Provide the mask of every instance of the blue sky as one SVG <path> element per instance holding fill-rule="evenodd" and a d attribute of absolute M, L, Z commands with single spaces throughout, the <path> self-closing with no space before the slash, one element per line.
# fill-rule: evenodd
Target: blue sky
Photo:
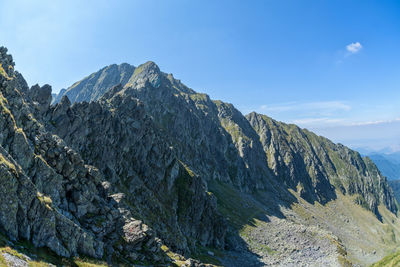
<path fill-rule="evenodd" d="M 137 65 L 149 60 L 155 61 L 163 71 L 169 72 L 197 91 L 207 93 L 213 98 L 231 102 L 244 113 L 252 111 L 260 112 L 282 121 L 294 123 L 352 147 L 366 147 L 377 150 L 386 147 L 400 150 L 400 86 L 400 3 L 396 1 L 324 1 L 320 0 L 298 1 L 184 1 L 165 0 L 127 1 L 35 1 L 1 0 L 0 5 L 0 45 L 5 45 L 13 55 L 17 68 L 24 76 L 30 85 L 49 83 L 55 92 L 108 64 L 126 62 Z"/>

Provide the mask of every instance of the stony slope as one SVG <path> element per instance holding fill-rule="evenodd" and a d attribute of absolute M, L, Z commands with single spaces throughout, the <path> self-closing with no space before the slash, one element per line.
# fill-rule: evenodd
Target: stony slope
<path fill-rule="evenodd" d="M 267 184 L 272 183 L 270 171 L 264 163 L 266 159 L 260 143 L 254 138 L 256 134 L 247 121 L 233 106 L 220 102 L 213 102 L 206 94 L 200 94 L 189 88 L 169 74 L 161 72 L 155 62 L 148 62 L 136 68 L 128 82 L 121 83 L 120 94 L 137 98 L 143 102 L 147 113 L 151 115 L 157 125 L 174 145 L 180 158 L 185 162 L 197 173 L 201 174 L 206 180 L 213 179 L 232 182 L 244 190 L 271 187 Z M 74 96 L 71 100 L 72 103 L 76 101 L 84 101 L 88 102 L 99 99 L 109 87 L 99 86 L 100 82 L 96 81 L 95 77 L 102 75 L 103 69 L 88 77 L 93 77 L 91 83 L 97 86 L 85 86 L 84 94 L 97 97 L 87 97 L 82 100 L 77 100 Z M 234 119 L 240 118 L 242 126 L 252 138 L 248 139 L 242 138 L 232 131 L 242 131 L 241 127 L 231 125 L 232 114 L 235 114 Z M 115 81 L 122 78 L 117 72 L 111 79 Z M 245 153 L 250 148 L 257 153 Z M 84 78 L 79 84 L 88 84 Z M 78 87 L 72 86 L 73 90 L 77 93 Z M 251 159 L 245 158 L 249 156 L 253 157 Z M 69 97 L 68 93 L 63 94 Z"/>

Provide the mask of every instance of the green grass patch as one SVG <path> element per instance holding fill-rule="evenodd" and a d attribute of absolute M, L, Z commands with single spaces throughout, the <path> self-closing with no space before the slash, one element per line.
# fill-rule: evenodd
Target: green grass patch
<path fill-rule="evenodd" d="M 198 245 L 196 253 L 192 254 L 191 257 L 200 261 L 203 263 L 207 264 L 211 264 L 217 266 L 222 266 L 222 265 L 218 258 L 220 258 L 224 257 L 224 256 L 223 252 L 217 249 L 211 247 L 207 247 L 199 246 Z M 210 255 L 210 251 L 212 255 Z"/>
<path fill-rule="evenodd" d="M 2 164 L 6 166 L 10 169 L 13 170 L 14 173 L 17 173 L 16 166 L 8 160 L 1 154 L 0 155 L 0 164 Z"/>
<path fill-rule="evenodd" d="M 1 63 L 0 64 L 0 75 L 1 75 L 7 79 L 10 80 L 11 79 L 7 73 L 6 72 Z"/>
<path fill-rule="evenodd" d="M 391 267 L 400 266 L 400 251 L 397 252 L 389 255 L 388 255 L 378 262 L 370 266 L 373 267 Z"/>
<path fill-rule="evenodd" d="M 209 190 L 215 195 L 217 199 L 218 209 L 224 216 L 235 228 L 239 230 L 245 225 L 249 224 L 253 224 L 254 218 L 263 213 L 263 211 L 261 208 L 257 207 L 255 203 L 242 196 L 242 194 L 231 185 L 229 184 L 216 181 L 212 181 L 209 185 Z"/>

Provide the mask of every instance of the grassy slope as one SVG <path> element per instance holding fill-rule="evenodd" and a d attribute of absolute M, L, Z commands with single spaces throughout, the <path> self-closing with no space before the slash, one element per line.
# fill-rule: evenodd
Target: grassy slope
<path fill-rule="evenodd" d="M 378 262 L 370 266 L 373 267 L 393 267 L 400 266 L 400 252 L 397 252 L 387 256 Z"/>

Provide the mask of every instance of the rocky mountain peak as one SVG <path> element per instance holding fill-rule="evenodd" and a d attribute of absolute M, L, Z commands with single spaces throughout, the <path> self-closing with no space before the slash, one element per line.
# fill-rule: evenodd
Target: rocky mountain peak
<path fill-rule="evenodd" d="M 129 80 L 132 76 L 135 70 L 135 67 L 131 65 L 126 63 L 119 64 L 121 65 L 113 64 L 105 67 L 96 72 L 91 74 L 83 79 L 75 83 L 66 89 L 61 90 L 59 94 L 54 98 L 53 103 L 58 103 L 64 95 L 67 95 L 72 103 L 85 101 L 89 102 L 94 101 L 99 98 L 110 88 L 118 84 L 125 85 Z"/>
<path fill-rule="evenodd" d="M 253 112 L 246 116 L 252 126 L 258 133 L 268 159 L 268 164 L 275 174 L 279 177 L 292 189 L 298 191 L 303 198 L 309 201 L 317 201 L 324 203 L 336 198 L 336 190 L 342 193 L 357 196 L 357 203 L 370 210 L 380 217 L 378 206 L 382 204 L 395 214 L 398 210 L 393 193 L 386 180 L 368 157 L 362 158 L 358 152 L 352 150 L 341 144 L 335 144 L 329 140 L 297 126 L 276 121 L 264 115 Z"/>
<path fill-rule="evenodd" d="M 139 89 L 141 88 L 146 87 L 147 84 L 151 85 L 154 89 L 160 87 L 161 83 L 161 72 L 158 66 L 152 61 L 148 61 L 148 62 L 138 66 L 132 76 L 129 80 L 125 86 L 126 87 L 136 87 L 134 88 Z"/>
<path fill-rule="evenodd" d="M 159 67 L 155 62 L 151 61 L 148 61 L 138 66 L 138 70 L 139 68 L 141 72 L 144 72 L 149 74 L 154 73 L 159 73 L 161 72 Z"/>
<path fill-rule="evenodd" d="M 14 72 L 14 68 L 15 64 L 11 55 L 9 54 L 7 54 L 8 49 L 2 46 L 0 48 L 0 76 L 4 77 L 2 78 L 10 79 L 14 76 L 15 76 Z"/>

